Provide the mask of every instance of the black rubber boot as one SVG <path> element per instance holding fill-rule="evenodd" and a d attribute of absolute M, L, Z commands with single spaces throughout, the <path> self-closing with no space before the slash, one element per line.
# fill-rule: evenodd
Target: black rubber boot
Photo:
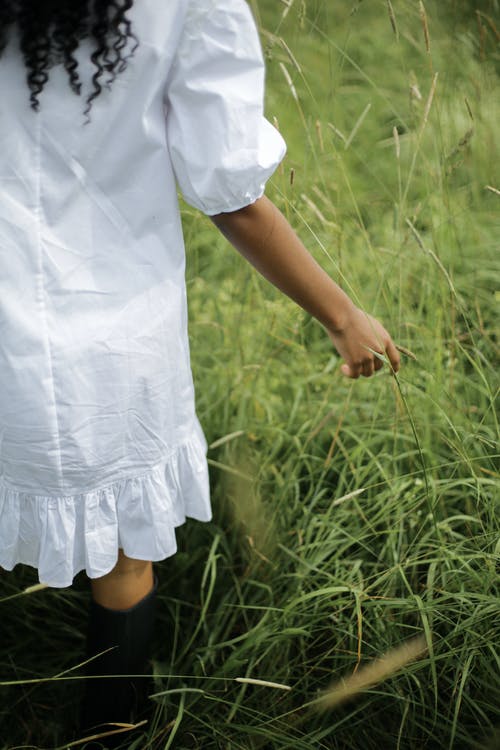
<path fill-rule="evenodd" d="M 116 647 L 92 660 L 86 667 L 85 691 L 80 713 L 80 731 L 84 736 L 118 729 L 107 724 L 114 722 L 136 723 L 138 714 L 143 710 L 149 680 L 145 677 L 127 678 L 119 675 L 137 675 L 146 674 L 150 657 L 156 611 L 156 598 L 158 580 L 155 574 L 152 590 L 134 606 L 125 610 L 115 610 L 104 607 L 91 598 L 87 635 L 86 658 L 90 658 L 110 647 Z M 115 748 L 125 741 L 128 733 L 120 733 L 98 741 L 107 748 Z M 115 675 L 119 676 L 93 678 L 88 675 Z M 102 747 L 100 744 L 87 745 L 86 749 Z"/>

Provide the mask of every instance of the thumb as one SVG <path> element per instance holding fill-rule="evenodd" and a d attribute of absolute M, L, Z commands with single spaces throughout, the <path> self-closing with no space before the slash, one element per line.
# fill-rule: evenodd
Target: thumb
<path fill-rule="evenodd" d="M 341 368 L 340 369 L 343 374 L 348 377 L 351 377 L 352 375 L 352 371 L 348 364 L 342 364 Z"/>

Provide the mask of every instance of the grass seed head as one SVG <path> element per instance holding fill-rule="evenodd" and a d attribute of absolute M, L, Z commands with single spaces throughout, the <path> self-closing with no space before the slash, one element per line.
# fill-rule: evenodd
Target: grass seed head
<path fill-rule="evenodd" d="M 400 670 L 404 667 L 425 655 L 429 649 L 424 636 L 419 636 L 403 643 L 385 654 L 381 657 L 362 667 L 353 674 L 334 683 L 320 699 L 319 704 L 320 709 L 326 709 L 335 707 L 354 697 L 363 691 L 375 686 Z"/>

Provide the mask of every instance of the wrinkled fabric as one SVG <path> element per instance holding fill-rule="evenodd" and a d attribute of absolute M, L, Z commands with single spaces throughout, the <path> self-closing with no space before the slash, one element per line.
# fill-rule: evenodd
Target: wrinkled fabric
<path fill-rule="evenodd" d="M 94 579 L 112 570 L 121 547 L 129 557 L 158 561 L 176 553 L 175 528 L 191 517 L 205 522 L 211 519 L 206 440 L 197 416 L 189 352 L 184 248 L 176 184 L 189 204 L 209 215 L 235 210 L 256 201 L 287 149 L 281 136 L 263 115 L 264 66 L 257 30 L 245 0 L 139 0 L 128 14 L 140 43 L 124 72 L 94 100 L 89 125 L 82 114 L 93 71 L 87 39 L 81 42 L 76 54 L 83 85 L 81 98 L 71 93 L 63 67 L 52 67 L 38 114 L 30 109 L 24 68 L 14 36 L 0 59 L 0 469 L 0 566 L 10 571 L 19 562 L 37 568 L 40 582 L 57 587 L 68 587 L 81 569 Z"/>

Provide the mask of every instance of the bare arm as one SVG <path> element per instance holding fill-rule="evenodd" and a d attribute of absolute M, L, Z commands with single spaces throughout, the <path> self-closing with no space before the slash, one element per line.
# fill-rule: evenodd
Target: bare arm
<path fill-rule="evenodd" d="M 306 249 L 282 213 L 267 197 L 263 196 L 253 204 L 234 212 L 218 214 L 210 218 L 229 241 L 262 275 L 314 317 L 323 325 L 339 353 L 346 360 L 341 370 L 347 377 L 356 378 L 362 375 L 368 377 L 384 365 L 369 349 L 387 355 L 394 371 L 398 372 L 400 364 L 399 355 L 389 334 L 377 320 L 357 308 L 349 297 L 328 275 L 318 264 Z"/>

